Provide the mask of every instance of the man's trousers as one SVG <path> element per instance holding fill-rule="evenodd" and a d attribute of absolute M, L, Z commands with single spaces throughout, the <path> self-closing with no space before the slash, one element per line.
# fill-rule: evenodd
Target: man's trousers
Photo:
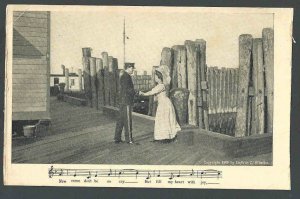
<path fill-rule="evenodd" d="M 119 114 L 117 120 L 114 140 L 117 141 L 121 141 L 121 136 L 123 128 L 124 126 L 125 130 L 125 140 L 126 142 L 130 142 L 133 141 L 132 136 L 132 106 L 130 105 L 122 105 L 121 103 L 119 110 Z"/>

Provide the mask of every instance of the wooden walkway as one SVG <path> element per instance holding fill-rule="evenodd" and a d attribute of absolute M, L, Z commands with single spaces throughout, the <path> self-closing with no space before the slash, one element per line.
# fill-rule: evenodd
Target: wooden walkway
<path fill-rule="evenodd" d="M 113 119 L 103 115 L 101 112 L 85 107 L 73 106 L 64 102 L 60 102 L 53 98 L 51 100 L 51 109 L 52 125 L 47 133 L 41 132 L 37 139 L 25 139 L 13 140 L 12 163 L 41 163 L 46 164 L 56 163 L 95 164 L 110 164 L 165 165 L 199 165 L 207 161 L 224 160 L 228 159 L 212 149 L 195 147 L 177 143 L 163 144 L 150 142 L 153 138 L 153 128 L 154 122 L 146 120 L 142 118 L 135 118 L 133 122 L 133 135 L 134 139 L 140 145 L 116 144 L 113 142 L 115 123 Z M 269 158 L 269 156 L 263 155 L 261 159 Z"/>

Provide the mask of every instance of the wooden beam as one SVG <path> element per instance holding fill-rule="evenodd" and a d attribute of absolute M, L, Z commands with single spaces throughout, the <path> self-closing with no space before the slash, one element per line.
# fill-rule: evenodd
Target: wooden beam
<path fill-rule="evenodd" d="M 82 69 L 78 69 L 78 77 L 79 91 L 81 92 L 83 87 L 82 84 Z"/>
<path fill-rule="evenodd" d="M 157 115 L 156 114 L 157 104 L 157 100 L 155 98 L 157 97 L 151 96 L 150 95 L 149 102 L 149 108 L 148 115 L 153 116 Z M 159 67 L 157 66 L 153 66 L 152 68 L 151 83 L 151 87 L 154 88 L 156 84 L 155 81 L 155 70 Z"/>
<path fill-rule="evenodd" d="M 110 100 L 109 98 L 110 104 L 111 106 L 115 106 L 115 79 L 113 58 L 112 56 L 108 56 L 108 76 L 109 86 Z"/>
<path fill-rule="evenodd" d="M 104 105 L 104 80 L 103 67 L 103 63 L 102 59 L 98 58 L 96 58 L 96 65 L 97 87 L 97 97 L 98 97 L 97 101 L 98 103 L 97 108 L 101 111 Z"/>
<path fill-rule="evenodd" d="M 236 126 L 235 137 L 241 137 L 246 136 L 247 131 L 248 131 L 247 127 L 248 107 L 248 90 L 250 78 L 250 66 L 251 62 L 252 40 L 252 36 L 248 34 L 243 34 L 245 35 L 240 35 L 239 40 L 239 73 L 238 94 L 237 111 Z"/>
<path fill-rule="evenodd" d="M 109 84 L 109 80 L 108 63 L 108 53 L 106 52 L 102 52 L 103 67 L 104 71 L 104 90 L 105 92 L 104 96 L 105 102 L 104 100 L 105 104 L 106 105 L 110 105 L 110 95 Z"/>
<path fill-rule="evenodd" d="M 179 69 L 181 64 L 181 51 L 184 47 L 185 46 L 176 45 L 172 47 L 173 53 L 173 59 L 174 57 L 173 63 L 173 67 L 171 81 L 172 89 L 175 88 L 182 87 L 182 84 L 181 75 L 182 74 L 178 73 L 182 71 Z"/>
<path fill-rule="evenodd" d="M 251 134 L 263 134 L 264 132 L 264 107 L 265 109 L 264 102 L 264 79 L 263 60 L 262 39 L 257 38 L 253 40 L 253 68 L 252 72 L 253 88 L 254 93 L 253 97 L 252 106 L 252 125 Z"/>
<path fill-rule="evenodd" d="M 195 42 L 188 40 L 185 41 L 185 46 L 187 50 L 187 66 L 188 86 L 188 90 L 190 91 L 189 98 L 188 106 L 189 120 L 189 124 L 197 126 L 198 124 L 198 119 L 197 100 L 197 74 L 196 53 L 196 49 Z"/>
<path fill-rule="evenodd" d="M 172 77 L 173 63 L 173 50 L 167 47 L 164 47 L 161 54 L 161 65 L 167 65 L 169 69 L 170 73 L 170 77 Z M 169 94 L 169 92 L 172 87 L 171 86 L 173 85 L 169 84 L 171 85 L 166 85 L 166 92 L 168 96 Z"/>
<path fill-rule="evenodd" d="M 98 109 L 98 99 L 97 95 L 96 78 L 96 58 L 92 57 L 88 58 L 90 59 L 90 70 L 91 84 L 92 100 L 92 106 L 94 109 Z"/>
<path fill-rule="evenodd" d="M 70 90 L 69 77 L 69 70 L 67 67 L 65 70 L 65 85 L 66 83 L 65 91 L 69 91 Z"/>
<path fill-rule="evenodd" d="M 274 91 L 274 33 L 273 29 L 269 28 L 265 28 L 262 32 L 263 51 L 264 59 L 265 76 L 266 82 L 267 103 L 267 108 L 266 106 L 267 112 L 267 133 L 272 133 L 273 131 L 273 112 L 274 106 L 273 108 L 274 99 L 274 95 L 273 97 Z"/>
<path fill-rule="evenodd" d="M 83 57 L 83 70 L 84 84 L 84 88 L 85 94 L 87 101 L 88 106 L 91 107 L 92 105 L 91 98 L 92 100 L 91 85 L 90 68 L 90 66 L 89 57 Z"/>
<path fill-rule="evenodd" d="M 199 122 L 199 127 L 204 129 L 209 130 L 208 119 L 208 100 L 207 98 L 208 92 L 207 88 L 203 87 L 200 83 L 204 82 L 206 83 L 202 85 L 206 85 L 207 79 L 207 74 L 206 55 L 206 41 L 202 39 L 197 39 L 196 42 L 197 47 L 199 48 L 199 52 L 198 75 L 198 101 L 202 99 L 202 103 L 200 104 L 198 104 L 198 108 L 199 114 L 198 112 Z M 201 117 L 200 116 L 202 112 L 202 116 L 203 118 L 201 121 Z M 203 127 L 200 126 L 202 120 L 203 124 L 202 122 Z"/>

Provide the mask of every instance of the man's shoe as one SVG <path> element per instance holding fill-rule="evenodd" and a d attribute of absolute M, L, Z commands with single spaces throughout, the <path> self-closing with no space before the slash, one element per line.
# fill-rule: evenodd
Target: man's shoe
<path fill-rule="evenodd" d="M 123 141 L 121 140 L 114 140 L 115 145 L 116 144 L 123 143 Z"/>

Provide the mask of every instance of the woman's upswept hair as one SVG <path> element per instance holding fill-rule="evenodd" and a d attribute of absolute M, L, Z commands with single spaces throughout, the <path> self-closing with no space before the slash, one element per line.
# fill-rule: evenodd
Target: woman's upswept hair
<path fill-rule="evenodd" d="M 162 82 L 163 82 L 163 77 L 162 73 L 156 70 L 155 69 L 155 73 Z"/>

